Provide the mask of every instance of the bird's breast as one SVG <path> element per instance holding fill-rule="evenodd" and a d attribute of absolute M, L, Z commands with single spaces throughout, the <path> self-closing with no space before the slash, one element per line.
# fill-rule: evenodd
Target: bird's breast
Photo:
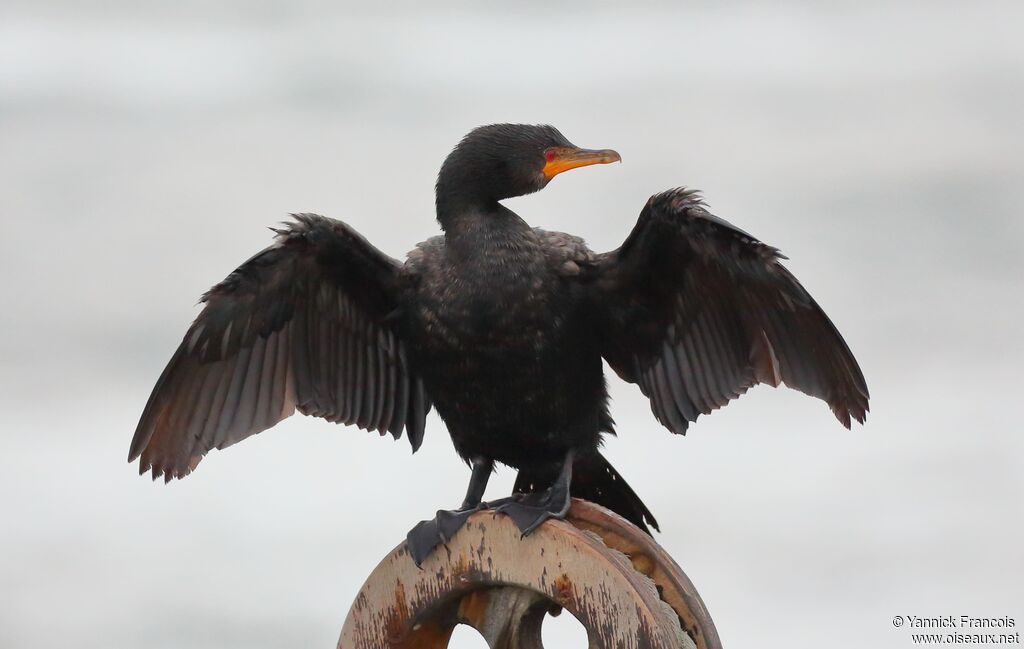
<path fill-rule="evenodd" d="M 560 288 L 558 278 L 551 273 L 541 252 L 526 246 L 494 246 L 463 255 L 448 254 L 432 260 L 421 269 L 421 279 L 410 297 L 408 309 L 419 334 L 460 346 L 471 345 L 525 343 L 530 338 L 555 325 L 561 317 L 559 302 Z"/>
<path fill-rule="evenodd" d="M 459 264 L 432 263 L 419 274 L 421 280 L 408 305 L 410 349 L 431 400 L 450 429 L 461 454 L 485 453 L 516 466 L 515 448 L 520 446 L 515 435 L 530 429 L 541 437 L 531 443 L 546 445 L 564 444 L 569 431 L 580 429 L 590 440 L 598 431 L 597 413 L 603 394 L 600 360 L 592 345 L 573 279 L 558 272 L 557 266 L 542 256 L 496 251 L 487 258 Z M 509 449 L 501 445 L 511 439 Z"/>

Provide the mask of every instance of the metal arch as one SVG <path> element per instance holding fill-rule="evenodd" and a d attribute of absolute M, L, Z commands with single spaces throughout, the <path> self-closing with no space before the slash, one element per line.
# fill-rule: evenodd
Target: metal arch
<path fill-rule="evenodd" d="M 549 521 L 524 539 L 509 518 L 486 511 L 475 514 L 446 547 L 439 547 L 418 569 L 407 554 L 404 542 L 382 560 L 363 585 L 346 618 L 338 645 L 339 649 L 445 649 L 457 623 L 477 628 L 491 649 L 542 649 L 541 626 L 546 614 L 564 609 L 575 615 L 587 631 L 590 649 L 721 649 L 717 632 L 695 588 L 675 562 L 648 536 L 617 515 L 597 505 L 574 499 L 566 521 Z"/>

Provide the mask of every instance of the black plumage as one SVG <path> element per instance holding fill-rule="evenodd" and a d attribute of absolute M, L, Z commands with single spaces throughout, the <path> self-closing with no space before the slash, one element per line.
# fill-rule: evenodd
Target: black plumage
<path fill-rule="evenodd" d="M 570 493 L 604 504 L 640 526 L 657 525 L 644 504 L 598 452 L 602 433 L 613 433 L 601 359 L 649 397 L 655 417 L 672 432 L 685 433 L 689 424 L 760 383 L 784 384 L 826 401 L 840 422 L 865 421 L 869 393 L 857 363 L 837 330 L 799 282 L 781 265 L 781 253 L 707 211 L 696 192 L 680 188 L 652 196 L 620 249 L 596 255 L 578 237 L 533 228 L 499 201 L 541 189 L 557 174 L 576 167 L 619 160 L 616 152 L 578 149 L 551 126 L 495 125 L 474 129 L 448 156 L 438 177 L 436 211 L 444 233 L 419 245 L 403 264 L 385 255 L 342 222 L 303 213 L 277 232 L 274 244 L 247 261 L 202 297 L 205 305 L 157 383 L 131 444 L 130 460 L 140 457 L 140 469 L 167 480 L 188 474 L 211 448 L 223 448 L 273 425 L 296 411 L 398 437 L 406 430 L 415 451 L 422 442 L 425 416 L 433 405 L 446 423 L 458 453 L 475 467 L 464 508 L 416 526 L 409 538 L 417 561 L 476 509 L 494 461 L 518 468 L 517 496 L 497 504 L 528 532 L 545 519 L 563 514 Z"/>

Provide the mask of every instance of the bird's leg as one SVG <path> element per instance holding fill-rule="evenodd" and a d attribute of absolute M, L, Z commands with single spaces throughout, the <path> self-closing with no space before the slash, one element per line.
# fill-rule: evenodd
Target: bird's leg
<path fill-rule="evenodd" d="M 473 461 L 471 477 L 465 498 L 460 508 L 456 510 L 438 510 L 434 519 L 421 521 L 407 533 L 407 545 L 409 553 L 418 567 L 436 546 L 451 540 L 472 514 L 483 508 L 482 498 L 493 469 L 493 460 L 486 458 L 478 458 Z"/>
<path fill-rule="evenodd" d="M 545 492 L 526 494 L 517 499 L 513 498 L 496 507 L 495 511 L 510 516 L 524 536 L 528 535 L 546 520 L 553 518 L 559 520 L 564 518 L 571 504 L 570 489 L 574 451 L 570 450 L 565 457 L 559 475 L 553 484 Z"/>
<path fill-rule="evenodd" d="M 476 458 L 473 463 L 470 481 L 465 498 L 459 510 L 477 509 L 481 504 L 483 496 L 491 474 L 493 471 L 493 460 L 486 458 Z"/>

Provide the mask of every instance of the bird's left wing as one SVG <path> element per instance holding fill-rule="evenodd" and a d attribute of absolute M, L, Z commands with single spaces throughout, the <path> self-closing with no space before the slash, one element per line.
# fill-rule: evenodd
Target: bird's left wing
<path fill-rule="evenodd" d="M 835 326 L 793 275 L 780 263 L 781 253 L 707 211 L 695 191 L 679 189 L 654 195 L 645 206 L 632 233 L 619 249 L 598 256 L 593 290 L 597 318 L 601 333 L 602 355 L 623 379 L 639 384 L 659 422 L 675 433 L 685 433 L 689 423 L 734 399 L 757 383 L 784 384 L 826 401 L 840 422 L 849 428 L 851 418 L 863 422 L 868 410 L 868 390 L 859 366 Z"/>
<path fill-rule="evenodd" d="M 204 306 L 156 384 L 132 440 L 128 461 L 140 458 L 140 472 L 152 471 L 153 477 L 182 477 L 192 471 L 209 449 L 221 449 L 268 428 L 296 411 L 398 437 L 407 429 L 414 451 L 420 444 L 429 404 L 421 383 L 407 361 L 404 344 L 390 322 L 400 284 L 399 263 L 379 251 L 346 224 L 313 214 L 299 214 L 277 234 L 274 244 L 249 259 L 203 296 Z"/>

